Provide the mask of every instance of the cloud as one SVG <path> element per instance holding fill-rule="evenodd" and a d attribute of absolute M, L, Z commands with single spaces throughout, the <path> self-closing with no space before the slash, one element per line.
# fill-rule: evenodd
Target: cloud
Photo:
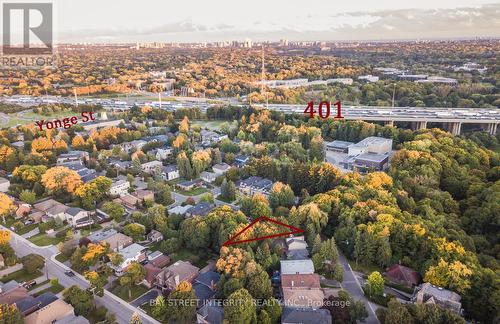
<path fill-rule="evenodd" d="M 333 14 L 326 12 L 305 13 L 301 16 L 289 16 L 284 13 L 280 16 L 279 12 L 271 21 L 259 17 L 251 18 L 245 17 L 245 22 L 233 21 L 225 24 L 215 20 L 194 23 L 190 18 L 147 28 L 129 28 L 77 30 L 61 32 L 59 39 L 63 41 L 89 41 L 102 40 L 120 42 L 151 41 L 212 41 L 250 38 L 256 40 L 276 40 L 282 38 L 293 40 L 354 40 L 387 39 L 446 38 L 459 37 L 500 37 L 500 3 L 468 7 L 437 9 L 403 9 L 368 11 L 355 11 Z"/>

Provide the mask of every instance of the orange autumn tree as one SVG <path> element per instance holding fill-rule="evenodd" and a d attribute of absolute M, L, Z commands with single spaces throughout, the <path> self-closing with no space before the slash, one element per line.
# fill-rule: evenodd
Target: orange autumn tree
<path fill-rule="evenodd" d="M 5 224 L 5 222 L 4 217 L 11 213 L 14 209 L 14 204 L 12 200 L 8 196 L 3 193 L 0 192 L 0 215 L 3 219 Z"/>
<path fill-rule="evenodd" d="M 87 248 L 87 249 L 86 253 L 82 256 L 82 260 L 87 263 L 90 264 L 94 264 L 97 260 L 100 257 L 107 253 L 108 249 L 108 247 L 102 244 L 96 244 L 90 243 Z"/>
<path fill-rule="evenodd" d="M 11 234 L 10 236 L 10 231 L 6 230 L 0 230 L 0 245 L 3 245 L 8 244 Z"/>
<path fill-rule="evenodd" d="M 66 167 L 60 166 L 59 166 L 48 169 L 42 177 L 42 182 L 46 189 L 51 193 L 56 192 L 61 192 L 74 193 L 76 189 L 82 184 L 81 178 L 78 173 Z"/>

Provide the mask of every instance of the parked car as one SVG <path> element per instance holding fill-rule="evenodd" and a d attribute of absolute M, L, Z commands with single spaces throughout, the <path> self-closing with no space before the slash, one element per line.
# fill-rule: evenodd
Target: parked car
<path fill-rule="evenodd" d="M 36 281 L 34 280 L 28 280 L 30 281 L 26 281 L 21 284 L 24 288 L 29 289 L 35 285 L 36 285 Z"/>

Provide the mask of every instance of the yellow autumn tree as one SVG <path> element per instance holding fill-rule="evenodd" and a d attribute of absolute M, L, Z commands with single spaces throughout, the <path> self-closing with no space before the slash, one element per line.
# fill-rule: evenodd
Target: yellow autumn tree
<path fill-rule="evenodd" d="M 469 279 L 472 274 L 472 270 L 470 269 L 464 264 L 459 261 L 448 262 L 441 258 L 438 263 L 439 264 L 429 267 L 425 274 L 424 281 L 429 282 L 437 286 L 449 288 L 460 293 L 461 293 L 470 288 L 470 281 Z"/>
<path fill-rule="evenodd" d="M 6 230 L 0 230 L 0 245 L 4 245 L 8 243 L 10 239 L 11 234 L 10 231 Z"/>
<path fill-rule="evenodd" d="M 220 257 L 217 262 L 216 265 L 217 270 L 225 274 L 235 278 L 242 278 L 244 275 L 245 260 L 244 256 L 244 252 L 238 248 L 229 248 L 225 246 L 221 248 Z"/>
<path fill-rule="evenodd" d="M 107 250 L 105 246 L 101 244 L 96 244 L 90 243 L 87 248 L 87 249 L 86 253 L 81 257 L 83 261 L 92 263 L 94 261 L 99 257 L 103 255 L 106 251 Z"/>
<path fill-rule="evenodd" d="M 77 135 L 73 138 L 72 142 L 72 146 L 76 149 L 80 149 L 86 146 L 84 145 L 86 144 L 84 139 L 81 135 Z"/>
<path fill-rule="evenodd" d="M 13 154 L 14 152 L 14 150 L 8 146 L 4 145 L 3 144 L 0 148 L 0 163 L 4 163 L 9 155 Z"/>
<path fill-rule="evenodd" d="M 175 291 L 180 292 L 190 292 L 192 289 L 192 284 L 186 281 L 181 281 L 177 287 L 176 287 Z"/>
<path fill-rule="evenodd" d="M 183 120 L 181 122 L 179 126 L 179 132 L 187 134 L 189 130 L 189 120 L 187 116 L 185 116 Z"/>
<path fill-rule="evenodd" d="M 50 192 L 61 191 L 65 191 L 69 193 L 73 193 L 82 183 L 81 178 L 78 173 L 66 167 L 58 166 L 48 169 L 42 177 L 42 182 L 46 189 Z"/>
<path fill-rule="evenodd" d="M 14 210 L 14 204 L 11 198 L 10 198 L 5 194 L 0 192 L 0 216 L 3 217 L 7 216 L 8 214 Z"/>

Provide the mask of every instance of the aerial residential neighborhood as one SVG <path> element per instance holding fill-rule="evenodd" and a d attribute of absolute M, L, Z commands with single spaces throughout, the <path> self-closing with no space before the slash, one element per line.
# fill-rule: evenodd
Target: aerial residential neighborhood
<path fill-rule="evenodd" d="M 184 3 L 95 0 L 39 1 L 35 3 L 2 2 L 2 44 L 0 54 L 0 324 L 399 324 L 500 323 L 500 135 L 499 4 L 471 0 L 406 2 L 357 0 L 340 3 L 316 0 L 301 2 L 256 0 L 240 4 L 191 0 Z M 42 17 L 39 28 L 32 19 Z"/>

